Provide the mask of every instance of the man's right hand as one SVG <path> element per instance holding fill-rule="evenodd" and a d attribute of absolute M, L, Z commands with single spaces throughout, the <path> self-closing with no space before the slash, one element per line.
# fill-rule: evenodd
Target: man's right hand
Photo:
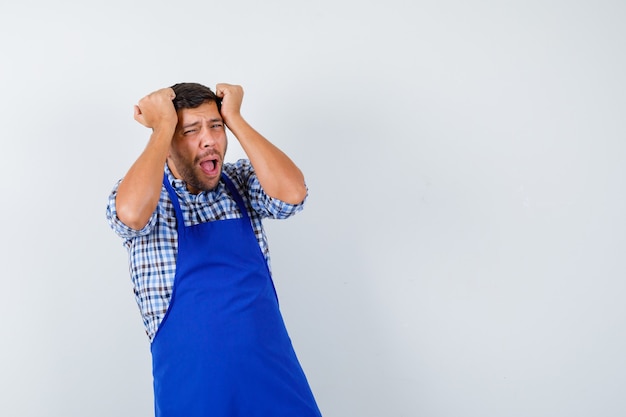
<path fill-rule="evenodd" d="M 156 91 L 146 96 L 140 100 L 138 104 L 134 106 L 134 119 L 141 124 L 156 131 L 161 128 L 174 129 L 178 121 L 177 114 L 172 101 L 176 97 L 173 89 L 168 87 Z"/>
<path fill-rule="evenodd" d="M 118 218 L 129 227 L 136 230 L 141 230 L 148 222 L 157 206 L 161 193 L 163 177 L 163 171 L 170 149 L 172 139 L 178 122 L 178 118 L 172 99 L 176 96 L 172 88 L 162 88 L 141 99 L 134 109 L 134 117 L 137 122 L 153 130 L 150 139 L 143 152 L 133 164 L 119 185 L 116 198 L 116 208 Z"/>

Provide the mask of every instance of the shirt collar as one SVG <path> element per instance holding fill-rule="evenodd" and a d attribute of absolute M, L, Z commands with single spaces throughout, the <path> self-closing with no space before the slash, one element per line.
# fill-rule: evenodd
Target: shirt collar
<path fill-rule="evenodd" d="M 166 162 L 165 167 L 165 172 L 169 182 L 179 197 L 183 199 L 186 203 L 202 203 L 215 200 L 223 193 L 224 187 L 223 181 L 221 179 L 217 187 L 213 190 L 207 191 L 203 191 L 197 194 L 193 194 L 188 191 L 185 180 L 175 178 Z"/>

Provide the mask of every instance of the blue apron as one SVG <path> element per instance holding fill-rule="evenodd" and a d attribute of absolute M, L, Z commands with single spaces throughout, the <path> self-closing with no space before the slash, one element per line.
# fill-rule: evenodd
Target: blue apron
<path fill-rule="evenodd" d="M 241 211 L 243 218 L 208 222 L 186 227 L 177 195 L 165 175 L 163 182 L 175 207 L 178 233 L 178 250 L 174 288 L 168 310 L 151 345 L 153 365 L 155 412 L 157 417 L 319 417 L 321 415 L 294 351 L 279 310 L 277 297 L 267 264 L 254 233 L 244 202 L 229 178 L 222 174 L 222 178 Z"/>

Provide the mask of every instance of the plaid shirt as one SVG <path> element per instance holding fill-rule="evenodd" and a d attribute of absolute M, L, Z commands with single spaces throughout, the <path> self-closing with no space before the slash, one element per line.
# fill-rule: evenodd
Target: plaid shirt
<path fill-rule="evenodd" d="M 152 340 L 168 308 L 174 283 L 178 240 L 175 210 L 166 189 L 162 187 L 159 203 L 146 226 L 140 230 L 133 230 L 118 220 L 115 203 L 119 181 L 109 196 L 107 210 L 107 219 L 112 229 L 123 239 L 129 255 L 129 267 L 136 301 L 141 313 L 148 337 Z M 234 183 L 245 202 L 255 235 L 269 267 L 270 263 L 269 249 L 262 223 L 263 218 L 285 219 L 302 210 L 304 202 L 297 205 L 292 205 L 270 197 L 263 191 L 251 164 L 248 160 L 243 159 L 233 163 L 224 163 L 223 170 Z M 186 226 L 212 221 L 239 218 L 241 214 L 234 199 L 230 195 L 222 180 L 215 190 L 192 194 L 187 191 L 184 181 L 174 178 L 166 164 L 165 171 L 171 184 L 178 195 Z"/>

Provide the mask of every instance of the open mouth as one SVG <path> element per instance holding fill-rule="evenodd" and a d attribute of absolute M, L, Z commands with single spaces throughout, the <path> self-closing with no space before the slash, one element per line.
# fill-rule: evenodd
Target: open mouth
<path fill-rule="evenodd" d="M 203 172 L 208 175 L 211 176 L 217 175 L 219 172 L 218 168 L 219 164 L 217 159 L 210 159 L 203 161 L 199 164 Z"/>

